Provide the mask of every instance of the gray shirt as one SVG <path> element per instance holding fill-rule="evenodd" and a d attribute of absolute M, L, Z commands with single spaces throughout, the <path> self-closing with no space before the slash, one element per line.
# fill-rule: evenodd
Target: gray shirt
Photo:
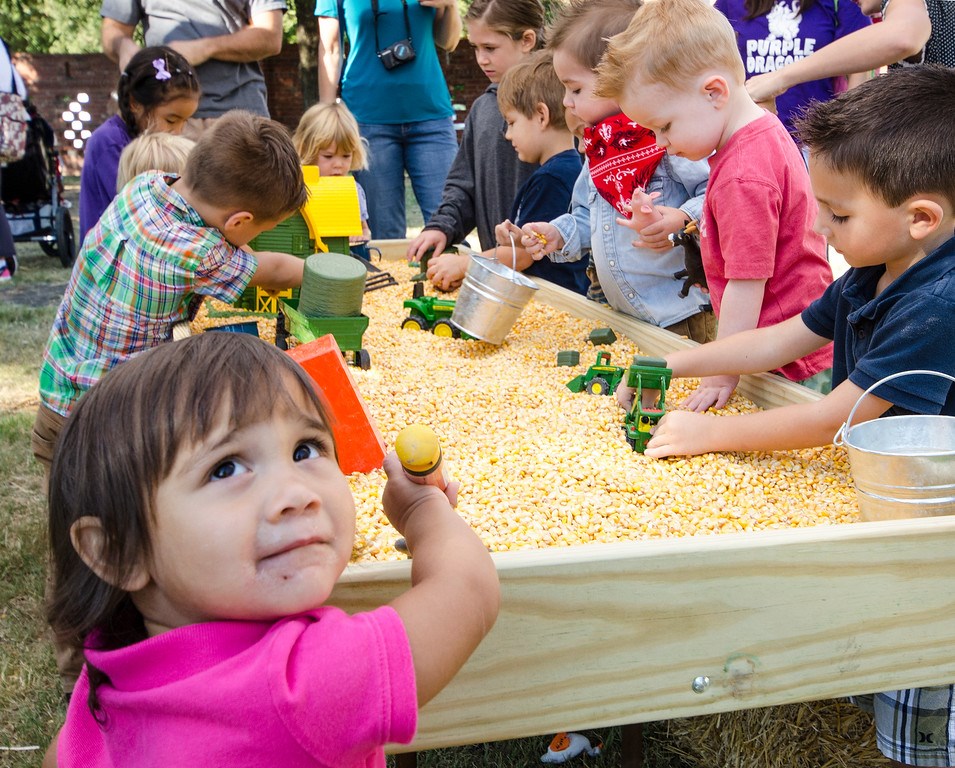
<path fill-rule="evenodd" d="M 125 25 L 134 26 L 142 22 L 146 46 L 164 45 L 176 40 L 192 40 L 231 34 L 249 25 L 253 15 L 274 10 L 286 11 L 285 0 L 147 0 L 103 0 L 99 14 Z M 218 117 L 236 107 L 268 117 L 265 80 L 258 62 L 243 63 L 209 60 L 196 68 L 202 91 L 199 107 L 194 116 L 198 118 Z"/>
<path fill-rule="evenodd" d="M 497 103 L 497 85 L 493 84 L 475 100 L 467 117 L 459 148 L 443 188 L 441 204 L 426 224 L 425 229 L 435 229 L 445 233 L 449 245 L 461 241 L 473 228 L 477 228 L 481 251 L 495 247 L 494 227 L 509 216 L 518 190 L 524 182 L 539 165 L 521 162 L 510 142 L 503 137 L 504 121 Z"/>

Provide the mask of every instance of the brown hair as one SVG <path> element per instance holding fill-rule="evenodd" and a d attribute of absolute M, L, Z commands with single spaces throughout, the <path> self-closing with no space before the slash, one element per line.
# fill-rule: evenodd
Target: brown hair
<path fill-rule="evenodd" d="M 813 104 L 796 124 L 798 135 L 814 159 L 819 159 L 836 172 L 856 177 L 875 195 L 892 208 L 918 194 L 933 193 L 943 196 L 951 205 L 955 203 L 955 145 L 947 131 L 941 129 L 955 113 L 955 70 L 937 65 L 923 65 L 893 71 L 854 88 L 829 101 Z"/>
<path fill-rule="evenodd" d="M 637 11 L 625 30 L 611 38 L 599 67 L 595 94 L 605 98 L 618 98 L 625 93 L 628 81 L 636 74 L 649 80 L 676 89 L 686 87 L 693 79 L 706 72 L 720 72 L 728 76 L 730 84 L 742 85 L 746 78 L 734 31 L 726 17 L 705 0 L 653 0 Z"/>
<path fill-rule="evenodd" d="M 527 29 L 533 31 L 536 36 L 536 48 L 541 48 L 544 40 L 544 8 L 540 0 L 473 0 L 465 16 L 465 22 L 478 20 L 484 23 L 492 30 L 506 35 L 514 40 L 520 40 Z"/>
<path fill-rule="evenodd" d="M 209 332 L 147 350 L 112 369 L 79 400 L 56 444 L 49 486 L 49 530 L 53 582 L 49 598 L 48 620 L 58 640 L 81 649 L 95 630 L 97 647 L 113 650 L 147 638 L 143 618 L 126 591 L 104 581 L 83 562 L 71 543 L 70 528 L 80 517 L 94 515 L 99 519 L 104 537 L 103 566 L 120 584 L 151 551 L 150 531 L 156 490 L 171 470 L 182 445 L 202 439 L 224 416 L 234 430 L 257 423 L 284 409 L 300 411 L 302 400 L 327 424 L 326 412 L 306 372 L 286 354 L 254 336 L 239 333 Z M 96 687 L 106 678 L 91 667 L 91 710 L 97 714 Z"/>
<path fill-rule="evenodd" d="M 546 29 L 547 48 L 564 51 L 579 63 L 591 69 L 596 68 L 606 47 L 608 38 L 624 30 L 635 12 L 643 5 L 642 0 L 569 0 L 557 9 L 553 23 Z"/>
<path fill-rule="evenodd" d="M 302 116 L 293 135 L 293 144 L 303 165 L 316 165 L 321 151 L 334 144 L 338 152 L 352 155 L 351 171 L 367 168 L 367 154 L 364 140 L 361 136 L 358 124 L 353 115 L 342 102 L 330 103 L 319 102 L 310 107 Z"/>
<path fill-rule="evenodd" d="M 232 110 L 216 120 L 210 129 L 203 133 L 187 161 L 183 174 L 184 181 L 204 202 L 223 208 L 248 211 L 259 219 L 277 219 L 296 211 L 306 202 L 307 194 L 299 159 L 288 130 L 278 122 L 242 110 Z"/>
<path fill-rule="evenodd" d="M 498 91 L 498 104 L 501 112 L 515 111 L 527 117 L 533 116 L 539 103 L 545 104 L 549 112 L 549 126 L 558 129 L 566 129 L 563 104 L 564 88 L 553 69 L 553 53 L 549 49 L 535 52 L 510 68 L 501 80 Z"/>
<path fill-rule="evenodd" d="M 140 49 L 129 61 L 120 76 L 117 91 L 119 113 L 131 137 L 140 135 L 141 127 L 132 107 L 133 102 L 142 106 L 145 118 L 157 107 L 184 96 L 195 96 L 198 100 L 200 93 L 199 80 L 194 70 L 183 56 L 167 46 L 155 46 Z"/>

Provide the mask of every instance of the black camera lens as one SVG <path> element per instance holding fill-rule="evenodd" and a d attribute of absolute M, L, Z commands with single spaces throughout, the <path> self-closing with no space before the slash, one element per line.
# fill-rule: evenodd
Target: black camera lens
<path fill-rule="evenodd" d="M 410 46 L 403 41 L 396 42 L 392 48 L 395 58 L 396 58 L 402 61 L 407 61 L 413 55 Z"/>

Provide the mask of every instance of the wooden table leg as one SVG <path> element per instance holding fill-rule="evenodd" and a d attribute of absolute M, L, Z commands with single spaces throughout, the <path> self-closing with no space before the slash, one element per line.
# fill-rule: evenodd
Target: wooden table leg
<path fill-rule="evenodd" d="M 642 768 L 644 763 L 644 748 L 642 724 L 630 724 L 621 726 L 621 768 Z"/>
<path fill-rule="evenodd" d="M 408 753 L 400 753 L 395 756 L 395 768 L 417 768 L 417 752 L 410 752 Z"/>

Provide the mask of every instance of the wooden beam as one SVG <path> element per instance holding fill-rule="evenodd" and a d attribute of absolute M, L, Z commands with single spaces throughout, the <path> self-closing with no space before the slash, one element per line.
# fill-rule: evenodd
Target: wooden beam
<path fill-rule="evenodd" d="M 495 627 L 451 684 L 421 711 L 419 734 L 410 749 L 423 749 L 797 702 L 955 680 L 955 592 L 955 518 L 933 518 L 528 551 L 494 554 L 503 587 L 503 607 Z M 349 567 L 331 601 L 351 611 L 366 610 L 390 601 L 409 585 L 408 562 L 361 564 Z"/>

